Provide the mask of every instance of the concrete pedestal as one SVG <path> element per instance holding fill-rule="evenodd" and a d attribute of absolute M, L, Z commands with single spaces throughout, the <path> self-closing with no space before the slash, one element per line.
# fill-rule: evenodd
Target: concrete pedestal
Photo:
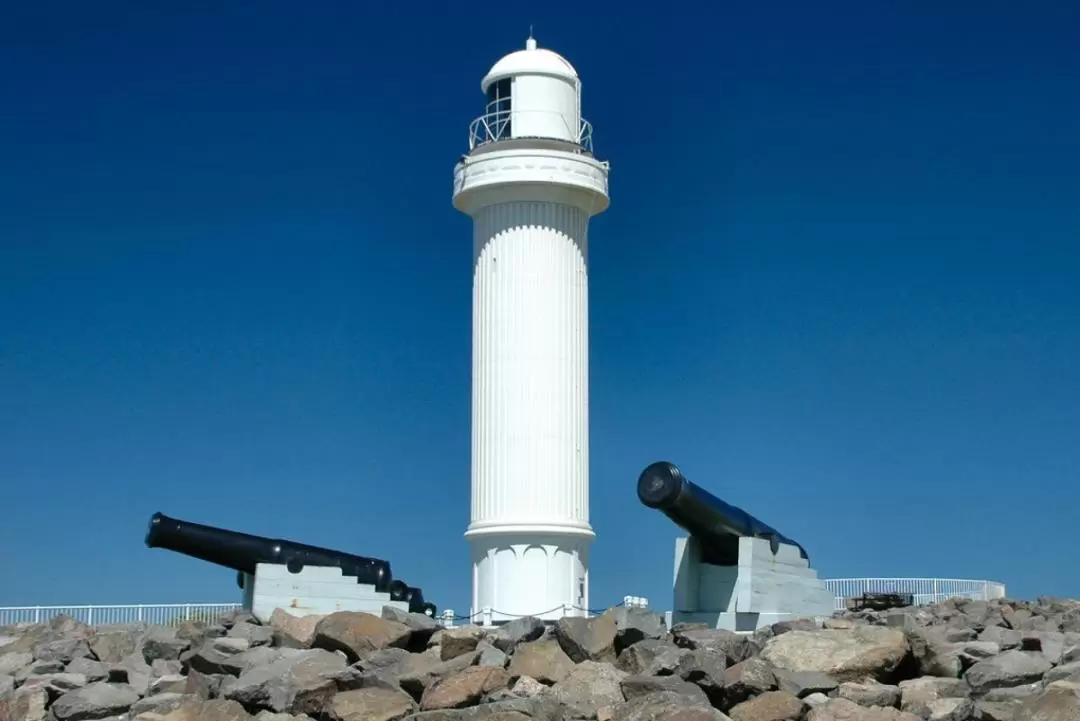
<path fill-rule="evenodd" d="M 263 622 L 267 622 L 275 609 L 280 608 L 293 615 L 328 614 L 337 611 L 362 611 L 380 615 L 385 605 L 408 611 L 408 603 L 403 601 L 390 601 L 390 593 L 376 592 L 374 585 L 357 583 L 356 577 L 343 575 L 339 567 L 306 567 L 298 573 L 291 573 L 285 565 L 258 563 L 254 575 L 244 574 L 243 606 Z"/>
<path fill-rule="evenodd" d="M 830 616 L 834 609 L 834 597 L 795 546 L 780 543 L 776 554 L 771 551 L 769 540 L 745 537 L 738 539 L 738 560 L 736 565 L 714 565 L 702 561 L 700 548 L 692 536 L 676 539 L 673 607 L 668 619 L 669 625 L 688 622 L 705 623 L 711 627 L 746 633 L 777 622 L 799 618 L 821 618 Z"/>

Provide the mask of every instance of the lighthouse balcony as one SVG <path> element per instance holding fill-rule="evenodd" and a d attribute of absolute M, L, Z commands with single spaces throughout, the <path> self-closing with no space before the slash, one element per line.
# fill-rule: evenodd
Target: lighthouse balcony
<path fill-rule="evenodd" d="M 562 113 L 548 110 L 515 110 L 499 109 L 489 111 L 472 121 L 469 128 L 469 152 L 498 148 L 503 149 L 519 144 L 535 147 L 538 140 L 544 145 L 550 144 L 552 148 L 567 149 L 592 155 L 592 125 L 584 119 L 578 119 L 577 128 L 573 128 L 573 122 Z"/>

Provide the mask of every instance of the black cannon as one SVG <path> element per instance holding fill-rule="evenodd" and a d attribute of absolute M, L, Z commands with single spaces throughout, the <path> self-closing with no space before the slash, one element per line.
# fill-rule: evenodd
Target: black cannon
<path fill-rule="evenodd" d="M 738 537 L 750 537 L 768 539 L 773 553 L 777 552 L 781 543 L 797 547 L 802 558 L 809 560 L 803 547 L 743 510 L 722 501 L 687 479 L 675 465 L 669 462 L 656 462 L 646 468 L 638 478 L 637 491 L 640 502 L 650 508 L 659 510 L 696 540 L 701 550 L 703 562 L 719 565 L 732 565 L 738 562 Z"/>
<path fill-rule="evenodd" d="M 293 573 L 299 573 L 305 566 L 340 567 L 344 575 L 357 577 L 357 583 L 373 585 L 376 591 L 390 594 L 390 600 L 408 602 L 410 611 L 435 616 L 436 606 L 424 601 L 422 590 L 392 578 L 390 563 L 386 560 L 360 556 L 320 547 L 279 539 L 273 539 L 171 518 L 157 511 L 151 517 L 145 539 L 147 547 L 165 549 L 235 570 L 240 574 L 254 574 L 258 563 L 283 564 Z"/>

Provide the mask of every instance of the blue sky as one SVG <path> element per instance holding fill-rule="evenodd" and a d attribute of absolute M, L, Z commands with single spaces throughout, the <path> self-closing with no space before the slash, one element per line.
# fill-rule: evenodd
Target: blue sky
<path fill-rule="evenodd" d="M 232 572 L 142 544 L 152 512 L 381 557 L 440 606 L 467 611 L 471 281 L 471 221 L 451 208 L 452 165 L 467 147 L 467 123 L 484 109 L 478 81 L 499 56 L 523 46 L 531 23 L 540 44 L 565 54 L 581 73 L 597 154 L 611 161 L 612 206 L 590 230 L 592 605 L 603 607 L 634 593 L 668 608 L 675 527 L 637 502 L 633 483 L 648 462 L 671 459 L 692 479 L 802 542 L 822 576 L 936 576 L 1000 579 L 1014 596 L 1080 595 L 1075 537 L 1080 511 L 1080 160 L 1080 9 L 1074 2 L 984 3 L 785 2 L 655 5 L 599 2 L 476 6 L 266 0 L 259 3 L 22 3 L 6 8 L 0 39 L 0 462 L 3 505 L 0 604 L 206 602 L 237 598 Z"/>

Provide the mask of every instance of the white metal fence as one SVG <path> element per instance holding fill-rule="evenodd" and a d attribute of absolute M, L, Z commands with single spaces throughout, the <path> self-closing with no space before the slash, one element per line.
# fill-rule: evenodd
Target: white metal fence
<path fill-rule="evenodd" d="M 938 603 L 953 597 L 960 597 L 978 600 L 989 600 L 1005 597 L 1005 584 L 986 580 L 922 578 L 849 578 L 847 579 L 828 579 L 823 581 L 835 597 L 835 609 L 840 610 L 846 609 L 846 600 L 867 593 L 887 593 L 912 594 L 915 604 L 920 605 Z"/>
<path fill-rule="evenodd" d="M 127 623 L 142 623 L 162 625 L 189 620 L 212 620 L 221 614 L 240 607 L 239 603 L 191 603 L 185 604 L 91 605 L 0 607 L 0 627 L 25 623 L 41 623 L 60 615 L 66 615 L 82 622 L 96 626 Z M 1005 584 L 984 580 L 920 578 L 850 578 L 846 579 L 825 579 L 825 584 L 835 597 L 835 608 L 842 611 L 846 606 L 846 599 L 876 592 L 911 594 L 918 605 L 936 603 L 954 597 L 988 600 L 1005 597 Z M 453 611 L 441 613 L 439 621 L 448 627 L 454 625 Z"/>
<path fill-rule="evenodd" d="M 42 623 L 60 615 L 65 615 L 85 623 L 96 626 L 139 622 L 156 625 L 165 625 L 186 620 L 212 620 L 221 614 L 240 607 L 238 603 L 192 603 L 184 604 L 89 605 L 0 607 L 0 626 L 30 623 Z"/>

